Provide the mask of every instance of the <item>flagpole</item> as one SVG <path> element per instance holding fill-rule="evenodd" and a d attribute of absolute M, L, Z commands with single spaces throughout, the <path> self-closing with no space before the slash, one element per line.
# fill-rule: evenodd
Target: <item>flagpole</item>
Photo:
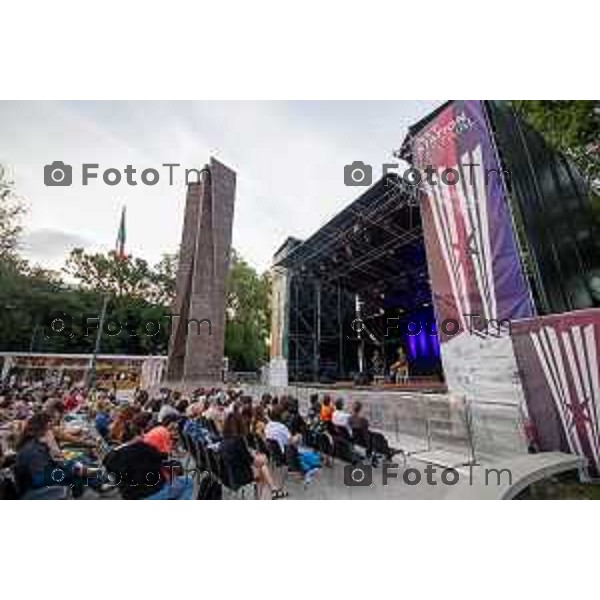
<path fill-rule="evenodd" d="M 96 388 L 96 373 L 97 357 L 100 351 L 102 334 L 106 317 L 107 309 L 110 296 L 110 292 L 106 291 L 104 295 L 99 320 L 99 325 L 95 341 L 95 345 L 89 367 L 86 388 L 87 393 Z M 121 219 L 119 229 L 116 240 L 115 249 L 115 259 L 120 259 L 124 257 L 125 227 L 125 207 L 123 206 L 121 215 Z"/>

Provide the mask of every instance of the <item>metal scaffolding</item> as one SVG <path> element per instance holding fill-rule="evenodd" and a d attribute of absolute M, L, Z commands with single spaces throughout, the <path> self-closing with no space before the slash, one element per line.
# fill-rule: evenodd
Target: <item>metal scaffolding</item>
<path fill-rule="evenodd" d="M 346 379 L 361 371 L 358 362 L 358 348 L 365 344 L 352 326 L 356 316 L 356 303 L 359 298 L 368 314 L 380 311 L 389 298 L 405 311 L 410 311 L 418 304 L 431 299 L 419 209 L 414 188 L 394 175 L 388 175 L 375 184 L 310 238 L 287 254 L 276 266 L 286 268 L 289 276 L 287 356 L 290 380 L 331 382 Z"/>

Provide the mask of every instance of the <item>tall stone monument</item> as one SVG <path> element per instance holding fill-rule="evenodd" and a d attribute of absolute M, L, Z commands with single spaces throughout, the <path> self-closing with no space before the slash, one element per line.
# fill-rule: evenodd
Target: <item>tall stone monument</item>
<path fill-rule="evenodd" d="M 236 173 L 212 157 L 199 182 L 188 185 L 176 286 L 176 297 L 174 306 L 168 356 L 167 379 L 172 382 L 190 382 L 208 383 L 221 381 L 224 345 L 226 292 L 234 208 Z"/>

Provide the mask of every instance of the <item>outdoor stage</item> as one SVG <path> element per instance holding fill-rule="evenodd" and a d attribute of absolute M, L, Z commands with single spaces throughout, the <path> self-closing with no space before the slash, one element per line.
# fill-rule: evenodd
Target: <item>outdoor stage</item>
<path fill-rule="evenodd" d="M 462 441 L 479 453 L 527 452 L 526 430 L 530 444 L 543 451 L 569 451 L 586 457 L 595 473 L 600 473 L 600 374 L 597 358 L 600 354 L 600 231 L 583 179 L 569 159 L 552 148 L 507 105 L 489 101 L 452 101 L 411 127 L 397 155 L 421 174 L 431 170 L 435 180 L 421 178 L 418 187 L 389 172 L 305 241 L 288 238 L 275 254 L 272 275 L 271 357 L 268 380 L 272 390 L 281 390 L 304 399 L 316 392 L 362 400 L 371 423 L 392 436 L 415 435 L 431 447 L 438 438 L 444 447 Z M 424 377 L 436 383 L 402 389 L 382 383 L 407 368 L 411 378 Z"/>
<path fill-rule="evenodd" d="M 277 379 L 277 360 L 286 357 L 287 381 L 309 385 L 311 381 L 329 385 L 349 385 L 390 379 L 394 364 L 402 352 L 413 383 L 409 389 L 419 389 L 422 381 L 433 382 L 433 388 L 440 392 L 443 375 L 420 213 L 412 187 L 394 175 L 389 175 L 377 182 L 305 242 L 289 237 L 274 256 L 271 338 L 271 382 Z"/>

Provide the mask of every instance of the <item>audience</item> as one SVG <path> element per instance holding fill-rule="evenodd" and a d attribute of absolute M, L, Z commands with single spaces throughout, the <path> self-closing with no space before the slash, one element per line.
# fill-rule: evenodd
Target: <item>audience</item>
<path fill-rule="evenodd" d="M 354 402 L 350 413 L 345 410 L 343 400 L 339 398 L 334 402 L 326 393 L 321 403 L 318 394 L 311 395 L 305 418 L 301 413 L 298 400 L 293 396 L 263 394 L 256 403 L 251 396 L 234 389 L 200 388 L 186 396 L 165 389 L 153 394 L 137 391 L 130 403 L 119 403 L 106 392 L 93 393 L 87 400 L 81 389 L 48 385 L 26 390 L 11 388 L 0 389 L 0 420 L 4 434 L 1 448 L 6 459 L 6 449 L 13 449 L 14 474 L 21 498 L 36 492 L 46 484 L 47 470 L 60 472 L 61 478 L 49 483 L 58 486 L 71 486 L 77 498 L 86 492 L 86 481 L 94 491 L 105 491 L 106 485 L 126 499 L 191 499 L 193 482 L 181 474 L 181 464 L 177 458 L 184 459 L 186 449 L 201 448 L 214 454 L 219 464 L 218 475 L 225 486 L 235 488 L 249 484 L 254 485 L 259 497 L 282 498 L 287 493 L 275 484 L 269 465 L 273 445 L 280 450 L 277 460 L 284 459 L 289 467 L 303 474 L 305 484 L 309 484 L 321 465 L 322 456 L 328 460 L 338 446 L 340 431 L 345 431 L 345 443 L 367 449 L 367 456 L 390 455 L 384 437 L 369 430 L 369 420 L 363 416 L 361 402 Z M 98 470 L 101 462 L 116 480 L 99 479 Z M 328 437 L 330 452 L 320 444 L 324 435 Z"/>

